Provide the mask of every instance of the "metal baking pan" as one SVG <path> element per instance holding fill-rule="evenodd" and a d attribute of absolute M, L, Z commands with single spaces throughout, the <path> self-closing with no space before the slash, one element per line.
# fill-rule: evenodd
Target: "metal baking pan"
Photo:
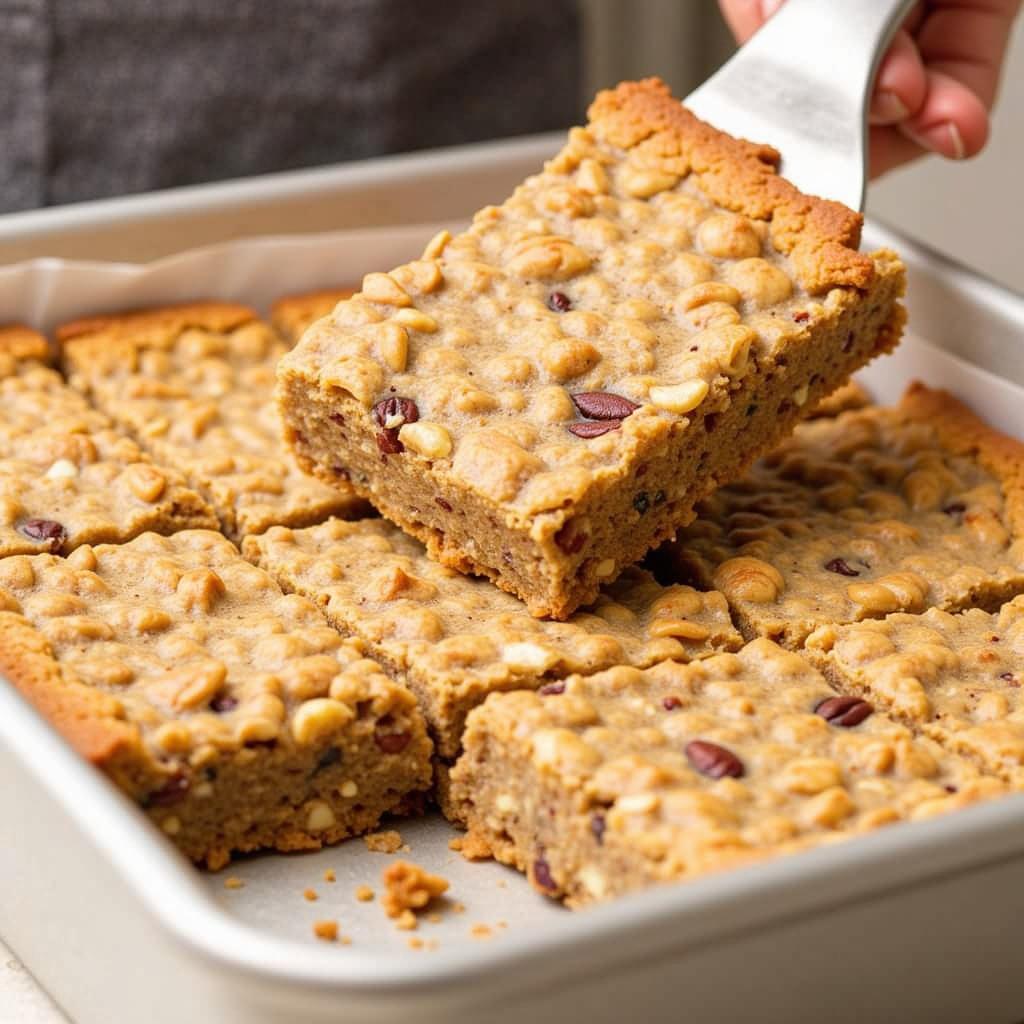
<path fill-rule="evenodd" d="M 493 863 L 467 864 L 446 846 L 453 831 L 435 815 L 396 824 L 416 861 L 449 877 L 453 905 L 415 934 L 438 947 L 413 951 L 375 903 L 355 900 L 357 884 L 376 886 L 389 856 L 370 852 L 359 839 L 315 854 L 249 856 L 216 876 L 195 871 L 103 777 L 84 766 L 12 688 L 0 684 L 0 934 L 78 1024 L 117 1024 L 445 1021 L 713 1021 L 1009 1021 L 1023 1018 L 1024 794 L 927 822 L 894 826 L 847 843 L 651 892 L 573 915 L 532 892 L 520 876 Z M 553 147 L 549 137 L 332 169 L 0 218 L 0 258 L 62 255 L 144 258 L 226 237 L 317 226 L 325 210 L 329 227 L 463 219 L 473 205 L 502 195 Z M 865 243 L 896 246 L 911 266 L 911 338 L 862 376 L 879 399 L 893 400 L 912 376 L 953 388 L 1001 428 L 1024 436 L 1024 300 L 874 225 Z M 157 301 L 225 290 L 264 307 L 272 297 L 264 282 L 282 283 L 283 251 L 312 287 L 331 284 L 360 258 L 412 249 L 424 230 L 389 230 L 318 238 L 246 242 L 144 269 L 50 263 L 0 268 L 0 321 L 26 316 L 43 325 L 65 312 L 55 287 L 85 312 L 116 299 Z M 312 938 L 312 921 L 335 918 L 352 945 L 328 945 Z M 229 873 L 245 881 L 244 889 L 224 888 Z M 302 898 L 307 887 L 319 893 L 315 904 Z"/>

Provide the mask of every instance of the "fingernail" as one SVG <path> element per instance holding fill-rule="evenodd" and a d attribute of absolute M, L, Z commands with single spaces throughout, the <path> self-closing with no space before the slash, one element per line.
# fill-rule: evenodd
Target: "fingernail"
<path fill-rule="evenodd" d="M 761 0 L 760 5 L 762 18 L 767 19 L 774 15 L 782 5 L 785 0 Z"/>
<path fill-rule="evenodd" d="M 952 145 L 952 153 L 953 159 L 960 160 L 964 159 L 966 155 L 966 148 L 961 134 L 955 123 L 950 122 L 946 125 Z"/>
<path fill-rule="evenodd" d="M 871 122 L 881 124 L 896 124 L 906 119 L 909 115 L 909 110 L 898 96 L 889 90 L 876 92 L 872 100 L 870 115 Z"/>
<path fill-rule="evenodd" d="M 961 134 L 957 126 L 952 122 L 942 122 L 922 131 L 914 132 L 904 130 L 905 134 L 924 148 L 938 153 L 950 159 L 961 160 L 966 157 L 966 148 Z"/>

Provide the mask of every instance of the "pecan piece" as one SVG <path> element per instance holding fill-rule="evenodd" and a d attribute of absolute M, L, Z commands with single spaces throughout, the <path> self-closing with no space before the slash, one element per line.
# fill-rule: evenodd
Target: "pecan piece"
<path fill-rule="evenodd" d="M 824 568 L 828 571 L 847 577 L 859 577 L 860 571 L 853 569 L 843 558 L 835 558 L 825 563 Z"/>
<path fill-rule="evenodd" d="M 392 454 L 401 454 L 404 450 L 404 445 L 399 439 L 399 431 L 404 424 L 417 422 L 419 418 L 419 410 L 415 401 L 407 397 L 393 396 L 377 402 L 373 407 L 372 414 L 375 423 L 381 428 L 376 437 L 378 448 L 383 455 Z"/>
<path fill-rule="evenodd" d="M 710 778 L 717 779 L 724 777 L 741 778 L 745 773 L 744 766 L 738 757 L 727 749 L 710 741 L 694 740 L 687 744 L 684 751 L 691 765 L 700 773 Z"/>
<path fill-rule="evenodd" d="M 576 436 L 586 439 L 601 436 L 613 430 L 621 428 L 621 420 L 615 418 L 614 420 L 592 421 L 584 421 L 568 424 L 567 429 Z"/>
<path fill-rule="evenodd" d="M 30 518 L 21 523 L 17 529 L 24 536 L 30 540 L 38 542 L 48 542 L 48 550 L 52 553 L 59 552 L 61 547 L 67 536 L 65 528 L 61 523 L 51 520 L 39 518 Z"/>
<path fill-rule="evenodd" d="M 826 698 L 815 707 L 815 713 L 826 720 L 829 724 L 846 728 L 852 728 L 868 718 L 873 712 L 873 706 L 863 699 L 853 696 L 837 696 L 830 698 Z"/>
<path fill-rule="evenodd" d="M 570 396 L 576 407 L 583 416 L 595 420 L 620 420 L 632 414 L 640 406 L 624 397 L 608 392 L 595 391 L 574 393 Z"/>

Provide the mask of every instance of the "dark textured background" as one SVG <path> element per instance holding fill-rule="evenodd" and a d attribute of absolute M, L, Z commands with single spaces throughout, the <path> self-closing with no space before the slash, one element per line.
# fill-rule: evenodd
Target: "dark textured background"
<path fill-rule="evenodd" d="M 0 212 L 563 127 L 582 118 L 579 30 L 576 0 L 0 0 Z"/>

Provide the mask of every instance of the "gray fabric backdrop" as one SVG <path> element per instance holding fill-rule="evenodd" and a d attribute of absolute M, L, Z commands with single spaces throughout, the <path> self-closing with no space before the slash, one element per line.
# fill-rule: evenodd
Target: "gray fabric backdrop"
<path fill-rule="evenodd" d="M 0 0 L 0 212 L 561 127 L 581 117 L 579 26 L 575 0 Z"/>

